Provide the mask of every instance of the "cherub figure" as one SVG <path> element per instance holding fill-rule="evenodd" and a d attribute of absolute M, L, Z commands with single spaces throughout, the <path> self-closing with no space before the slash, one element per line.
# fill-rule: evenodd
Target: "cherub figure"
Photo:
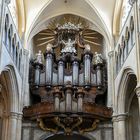
<path fill-rule="evenodd" d="M 53 45 L 49 43 L 48 45 L 47 43 L 46 49 L 48 52 L 50 52 L 48 51 L 52 52 Z"/>
<path fill-rule="evenodd" d="M 36 55 L 36 62 L 42 64 L 43 55 L 40 49 Z"/>
<path fill-rule="evenodd" d="M 84 47 L 85 47 L 85 51 L 90 51 L 91 49 L 90 45 L 89 44 L 85 44 Z"/>
<path fill-rule="evenodd" d="M 72 52 L 75 53 L 76 53 L 76 51 L 74 47 L 73 46 L 75 43 L 75 41 L 73 41 L 69 38 L 67 42 L 66 43 L 63 39 L 62 42 L 65 46 L 61 51 L 62 53 L 65 52 L 71 52 L 72 54 Z"/>
<path fill-rule="evenodd" d="M 94 60 L 94 64 L 99 64 L 103 63 L 103 59 L 101 54 L 99 54 L 96 52 L 95 51 Z"/>

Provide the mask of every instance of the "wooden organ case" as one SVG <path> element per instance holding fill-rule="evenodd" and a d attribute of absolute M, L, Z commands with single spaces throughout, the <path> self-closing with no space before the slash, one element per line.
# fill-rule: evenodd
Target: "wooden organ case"
<path fill-rule="evenodd" d="M 82 36 L 80 33 L 82 29 L 80 27 L 69 22 L 57 27 L 55 30 L 55 41 L 57 38 L 57 45 L 52 44 L 48 44 L 45 52 L 44 53 L 44 62 L 42 62 L 42 54 L 40 51 L 37 55 L 37 57 L 30 65 L 30 88 L 33 95 L 36 95 L 39 100 L 37 103 L 28 106 L 23 108 L 24 119 L 34 120 L 38 122 L 39 126 L 42 130 L 47 131 L 55 132 L 62 131 L 67 134 L 70 134 L 75 131 L 81 133 L 85 132 L 92 131 L 96 128 L 99 122 L 106 121 L 110 120 L 112 115 L 112 109 L 105 106 L 106 105 L 101 105 L 95 102 L 98 95 L 104 95 L 107 88 L 106 69 L 106 63 L 100 54 L 96 53 L 93 55 L 89 45 L 82 42 Z M 79 46 L 83 46 L 81 49 L 81 54 L 79 58 L 77 55 L 77 49 Z M 57 56 L 55 50 L 58 46 L 61 50 Z"/>

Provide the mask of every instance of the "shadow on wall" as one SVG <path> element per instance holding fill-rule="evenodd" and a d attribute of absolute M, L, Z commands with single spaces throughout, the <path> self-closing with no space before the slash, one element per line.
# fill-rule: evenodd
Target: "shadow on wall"
<path fill-rule="evenodd" d="M 85 137 L 81 135 L 76 134 L 70 135 L 57 134 L 55 135 L 50 137 L 44 140 L 90 140 L 90 139 Z M 94 138 L 93 140 L 95 140 Z"/>

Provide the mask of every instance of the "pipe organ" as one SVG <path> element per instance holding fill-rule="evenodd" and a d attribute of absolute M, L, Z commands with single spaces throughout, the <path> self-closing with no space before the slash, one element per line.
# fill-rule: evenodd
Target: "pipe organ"
<path fill-rule="evenodd" d="M 93 54 L 93 53 L 90 49 L 89 45 L 83 49 L 80 57 L 77 56 L 77 49 L 78 44 L 76 38 L 79 32 L 78 28 L 71 28 L 72 24 L 68 29 L 59 27 L 57 36 L 61 36 L 61 40 L 59 40 L 59 45 L 56 47 L 62 46 L 63 48 L 61 50 L 60 55 L 56 57 L 55 47 L 54 49 L 52 45 L 48 44 L 45 52 L 44 53 L 44 62 L 42 62 L 42 55 L 41 51 L 37 54 L 37 58 L 32 62 L 31 70 L 32 76 L 32 81 L 30 84 L 30 88 L 33 94 L 37 95 L 40 100 L 38 103 L 25 107 L 23 111 L 24 117 L 26 119 L 36 120 L 42 130 L 55 132 L 62 131 L 67 134 L 71 134 L 72 132 L 77 131 L 81 133 L 89 131 L 93 131 L 97 126 L 100 121 L 106 121 L 110 119 L 112 114 L 112 109 L 107 107 L 104 105 L 98 105 L 96 102 L 96 97 L 103 94 L 106 90 L 107 86 L 106 82 L 105 75 L 106 64 L 101 55 L 97 53 Z"/>

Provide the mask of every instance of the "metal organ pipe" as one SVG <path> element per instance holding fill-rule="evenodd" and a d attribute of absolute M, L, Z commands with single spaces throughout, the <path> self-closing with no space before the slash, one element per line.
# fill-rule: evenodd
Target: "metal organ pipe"
<path fill-rule="evenodd" d="M 53 54 L 50 52 L 46 52 L 45 56 L 46 62 L 45 75 L 46 82 L 46 86 L 51 86 L 52 85 L 53 71 Z"/>
<path fill-rule="evenodd" d="M 90 86 L 91 84 L 91 61 L 92 57 L 90 53 L 85 53 L 84 56 L 84 82 L 85 86 Z"/>
<path fill-rule="evenodd" d="M 63 85 L 64 83 L 64 64 L 63 60 L 59 60 L 58 65 L 58 85 Z"/>
<path fill-rule="evenodd" d="M 36 64 L 35 67 L 35 75 L 34 84 L 37 88 L 39 86 L 40 82 L 40 72 L 41 68 L 39 64 Z"/>
<path fill-rule="evenodd" d="M 74 60 L 73 63 L 72 77 L 72 83 L 75 87 L 76 86 L 79 84 L 79 64 L 78 60 Z"/>
<path fill-rule="evenodd" d="M 101 67 L 98 63 L 96 67 L 97 80 L 97 85 L 100 86 L 102 85 L 102 74 Z"/>
<path fill-rule="evenodd" d="M 72 91 L 71 87 L 67 86 L 69 87 L 66 87 L 65 95 L 66 101 L 65 99 L 65 104 L 66 112 L 71 112 L 72 108 Z"/>
<path fill-rule="evenodd" d="M 55 94 L 54 101 L 55 110 L 56 112 L 60 111 L 60 98 L 59 94 Z"/>
<path fill-rule="evenodd" d="M 82 112 L 83 110 L 83 95 L 81 94 L 78 95 L 77 106 L 78 108 L 78 112 Z"/>

